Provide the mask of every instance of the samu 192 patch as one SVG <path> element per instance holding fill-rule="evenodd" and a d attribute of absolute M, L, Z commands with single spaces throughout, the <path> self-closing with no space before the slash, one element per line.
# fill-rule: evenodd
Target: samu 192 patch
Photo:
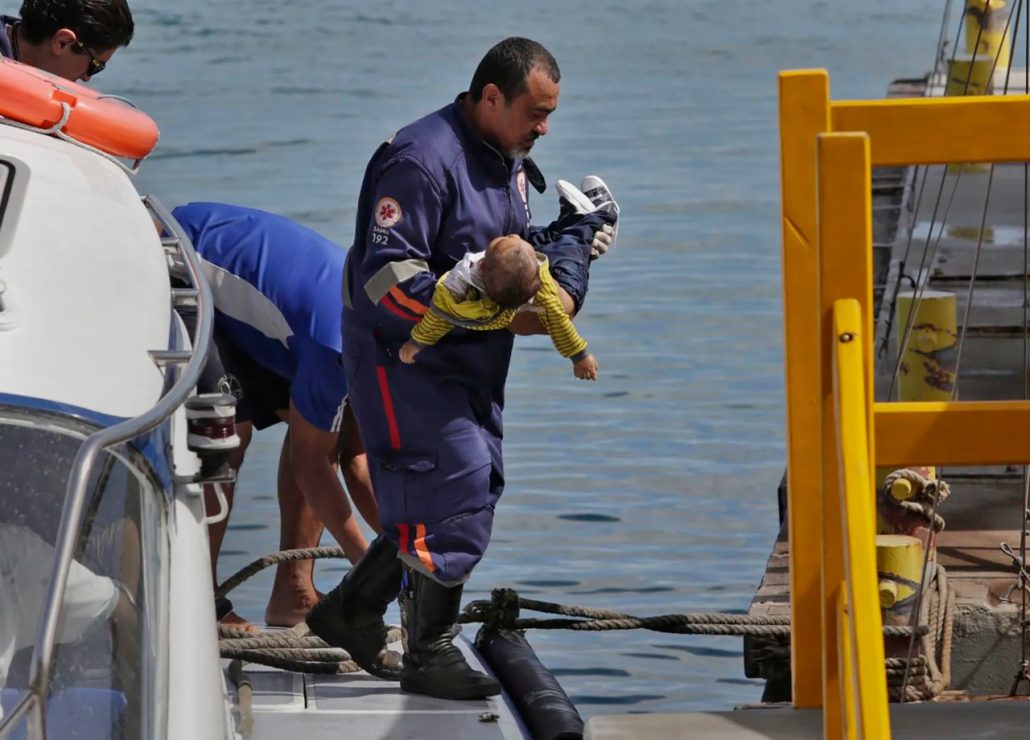
<path fill-rule="evenodd" d="M 394 226 L 401 221 L 402 215 L 402 210 L 397 200 L 391 197 L 383 197 L 376 203 L 374 213 L 376 223 L 380 228 L 388 229 Z"/>

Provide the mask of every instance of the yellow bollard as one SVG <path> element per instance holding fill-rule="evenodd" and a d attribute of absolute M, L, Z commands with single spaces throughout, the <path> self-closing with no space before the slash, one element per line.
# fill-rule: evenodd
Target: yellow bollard
<path fill-rule="evenodd" d="M 992 79 L 994 60 L 981 56 L 974 57 L 964 56 L 957 56 L 949 61 L 945 92 L 945 96 L 982 95 L 990 94 L 993 87 Z"/>
<path fill-rule="evenodd" d="M 899 293 L 897 299 L 897 318 L 895 330 L 901 361 L 898 380 L 898 399 L 904 401 L 951 401 L 954 391 L 957 335 L 956 295 L 943 291 L 923 290 L 909 328 L 915 295 L 910 291 Z M 900 346 L 907 334 L 908 341 L 905 347 Z"/>
<path fill-rule="evenodd" d="M 917 624 L 919 620 L 915 608 L 922 576 L 923 558 L 922 542 L 916 537 L 901 535 L 876 535 L 876 548 L 878 587 L 883 626 L 909 626 Z M 910 641 L 909 637 L 884 637 L 884 654 L 886 658 L 909 658 Z"/>
<path fill-rule="evenodd" d="M 966 52 L 978 58 L 982 57 L 989 60 L 993 66 L 997 59 L 996 69 L 1003 70 L 1010 66 L 1011 36 L 1008 28 L 1010 11 L 1005 0 L 967 0 L 965 12 L 965 24 Z"/>
<path fill-rule="evenodd" d="M 928 537 L 927 523 L 924 518 L 905 511 L 893 503 L 909 500 L 921 494 L 923 489 L 906 479 L 899 477 L 892 482 L 886 497 L 878 493 L 877 498 L 877 534 L 892 535 L 898 534 L 915 536 L 924 542 Z M 935 466 L 910 466 L 906 469 L 912 470 L 932 482 L 938 478 Z M 877 477 L 876 488 L 878 492 L 883 491 L 887 477 L 895 469 L 880 467 L 876 471 Z"/>
<path fill-rule="evenodd" d="M 902 357 L 897 385 L 897 401 L 952 401 L 957 348 L 957 312 L 955 295 L 944 291 L 924 290 L 921 294 L 913 325 L 909 330 L 909 320 L 916 295 L 911 291 L 900 292 L 897 296 L 895 330 L 897 352 Z M 877 509 L 877 528 L 879 533 L 890 534 L 901 532 L 908 534 L 921 534 L 925 523 L 917 520 L 880 500 Z M 889 494 L 895 501 L 903 501 L 918 493 L 909 481 L 899 479 L 892 484 Z M 886 476 L 895 469 L 879 467 L 877 471 L 876 490 L 882 490 Z M 934 467 L 912 467 L 926 478 L 936 479 L 936 471 Z M 907 347 L 900 347 L 908 334 Z"/>
<path fill-rule="evenodd" d="M 881 606 L 883 613 L 884 624 L 908 625 L 913 617 L 912 612 L 922 573 L 923 550 L 921 541 L 915 537 L 904 535 L 876 535 L 877 566 Z"/>
<path fill-rule="evenodd" d="M 988 95 L 992 93 L 995 65 L 994 58 L 980 54 L 973 56 L 957 55 L 948 62 L 945 96 Z M 985 163 L 948 164 L 945 171 L 950 175 L 961 173 L 969 174 L 988 171 L 989 165 Z"/>

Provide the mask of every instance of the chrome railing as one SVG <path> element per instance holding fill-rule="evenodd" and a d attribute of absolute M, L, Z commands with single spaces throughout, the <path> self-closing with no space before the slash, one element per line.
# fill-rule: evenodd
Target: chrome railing
<path fill-rule="evenodd" d="M 179 378 L 154 406 L 144 414 L 99 431 L 88 437 L 79 448 L 73 462 L 56 542 L 54 563 L 31 659 L 29 685 L 9 714 L 0 721 L 0 740 L 8 736 L 22 718 L 28 715 L 29 740 L 46 740 L 46 700 L 51 680 L 57 633 L 63 605 L 65 590 L 81 525 L 88 485 L 98 456 L 109 447 L 135 438 L 152 430 L 173 414 L 195 388 L 207 356 L 213 323 L 211 290 L 202 276 L 198 258 L 189 239 L 167 209 L 152 196 L 143 196 L 143 202 L 171 237 L 163 242 L 166 251 L 179 253 L 194 287 L 198 318 L 192 352 L 153 351 L 155 362 L 161 366 L 186 364 Z M 177 311 L 183 300 L 172 300 L 172 308 Z"/>

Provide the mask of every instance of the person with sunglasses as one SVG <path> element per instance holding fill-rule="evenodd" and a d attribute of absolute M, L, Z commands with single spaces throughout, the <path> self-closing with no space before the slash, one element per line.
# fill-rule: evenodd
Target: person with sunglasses
<path fill-rule="evenodd" d="M 129 45 L 134 32 L 134 22 L 126 0 L 24 0 L 18 17 L 0 16 L 0 55 L 22 62 L 67 79 L 86 81 L 103 71 L 117 49 Z"/>

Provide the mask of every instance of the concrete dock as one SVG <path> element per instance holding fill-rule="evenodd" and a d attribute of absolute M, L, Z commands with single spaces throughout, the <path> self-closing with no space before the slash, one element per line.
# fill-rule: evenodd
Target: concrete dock
<path fill-rule="evenodd" d="M 744 708 L 726 712 L 706 712 L 595 717 L 587 722 L 584 740 L 622 740 L 660 737 L 664 740 L 684 740 L 696 738 L 712 740 L 816 740 L 823 737 L 821 710 L 800 710 L 780 706 L 776 707 Z M 1020 740 L 1027 737 L 1030 720 L 1030 701 L 974 702 L 890 705 L 891 735 L 904 738 L 933 738 L 937 740 Z"/>

